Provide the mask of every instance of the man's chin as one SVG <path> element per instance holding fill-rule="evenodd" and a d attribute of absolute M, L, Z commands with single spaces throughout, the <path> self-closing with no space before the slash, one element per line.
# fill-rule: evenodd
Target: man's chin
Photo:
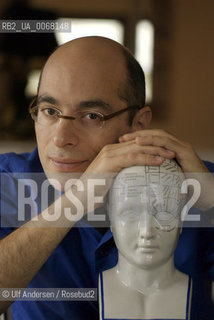
<path fill-rule="evenodd" d="M 49 182 L 55 189 L 64 192 L 66 188 L 66 185 L 74 183 L 78 179 L 82 176 L 82 172 L 49 172 L 45 174 Z"/>

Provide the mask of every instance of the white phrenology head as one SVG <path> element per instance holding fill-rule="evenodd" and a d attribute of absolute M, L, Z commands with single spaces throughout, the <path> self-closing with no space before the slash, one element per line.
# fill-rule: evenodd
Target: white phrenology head
<path fill-rule="evenodd" d="M 180 232 L 181 221 L 180 216 L 186 200 L 186 195 L 181 193 L 181 186 L 185 179 L 183 172 L 175 161 L 166 159 L 161 166 L 135 166 L 128 168 L 122 170 L 116 177 L 109 193 L 108 203 L 108 207 L 111 223 L 111 229 L 118 249 L 120 253 L 128 258 L 131 262 L 146 266 L 147 262 L 149 266 L 165 261 L 174 252 Z M 146 256 L 137 248 L 146 244 L 149 247 L 144 250 L 148 251 Z M 150 251 L 149 246 L 152 247 Z"/>

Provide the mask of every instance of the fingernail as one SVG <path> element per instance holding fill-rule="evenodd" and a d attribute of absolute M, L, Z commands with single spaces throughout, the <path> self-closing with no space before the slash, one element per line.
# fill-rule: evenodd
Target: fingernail
<path fill-rule="evenodd" d="M 143 141 L 143 137 L 137 136 L 135 139 L 136 142 L 140 142 Z"/>
<path fill-rule="evenodd" d="M 126 136 L 126 134 L 122 135 L 119 139 L 124 140 Z"/>

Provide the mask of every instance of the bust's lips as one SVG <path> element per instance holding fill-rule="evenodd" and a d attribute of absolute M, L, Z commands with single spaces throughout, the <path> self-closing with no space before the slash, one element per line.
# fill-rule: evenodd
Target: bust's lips
<path fill-rule="evenodd" d="M 140 243 L 136 246 L 137 250 L 144 252 L 154 252 L 157 248 L 158 250 L 158 246 L 153 243 Z"/>

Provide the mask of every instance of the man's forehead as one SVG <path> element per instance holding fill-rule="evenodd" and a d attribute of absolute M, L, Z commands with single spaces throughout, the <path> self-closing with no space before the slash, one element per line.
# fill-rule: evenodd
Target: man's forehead
<path fill-rule="evenodd" d="M 79 62 L 83 65 L 94 63 L 103 65 L 107 64 L 111 65 L 118 64 L 123 59 L 122 47 L 120 44 L 112 40 L 100 37 L 86 37 L 73 40 L 66 43 L 55 50 L 48 60 L 45 67 L 46 68 L 50 66 L 61 66 L 61 63 L 66 62 L 67 66 L 72 65 L 73 61 Z"/>
<path fill-rule="evenodd" d="M 44 85 L 46 90 L 46 86 L 68 86 L 71 82 L 72 88 L 79 87 L 84 87 L 87 83 L 87 90 L 88 88 L 88 82 L 92 86 L 97 87 L 97 90 L 104 90 L 107 86 L 115 91 L 119 89 L 117 88 L 123 83 L 126 78 L 126 67 L 125 60 L 120 44 L 112 44 L 111 40 L 109 44 L 109 42 L 91 39 L 91 40 L 72 41 L 60 47 L 50 56 L 43 69 L 40 82 L 40 88 Z"/>

